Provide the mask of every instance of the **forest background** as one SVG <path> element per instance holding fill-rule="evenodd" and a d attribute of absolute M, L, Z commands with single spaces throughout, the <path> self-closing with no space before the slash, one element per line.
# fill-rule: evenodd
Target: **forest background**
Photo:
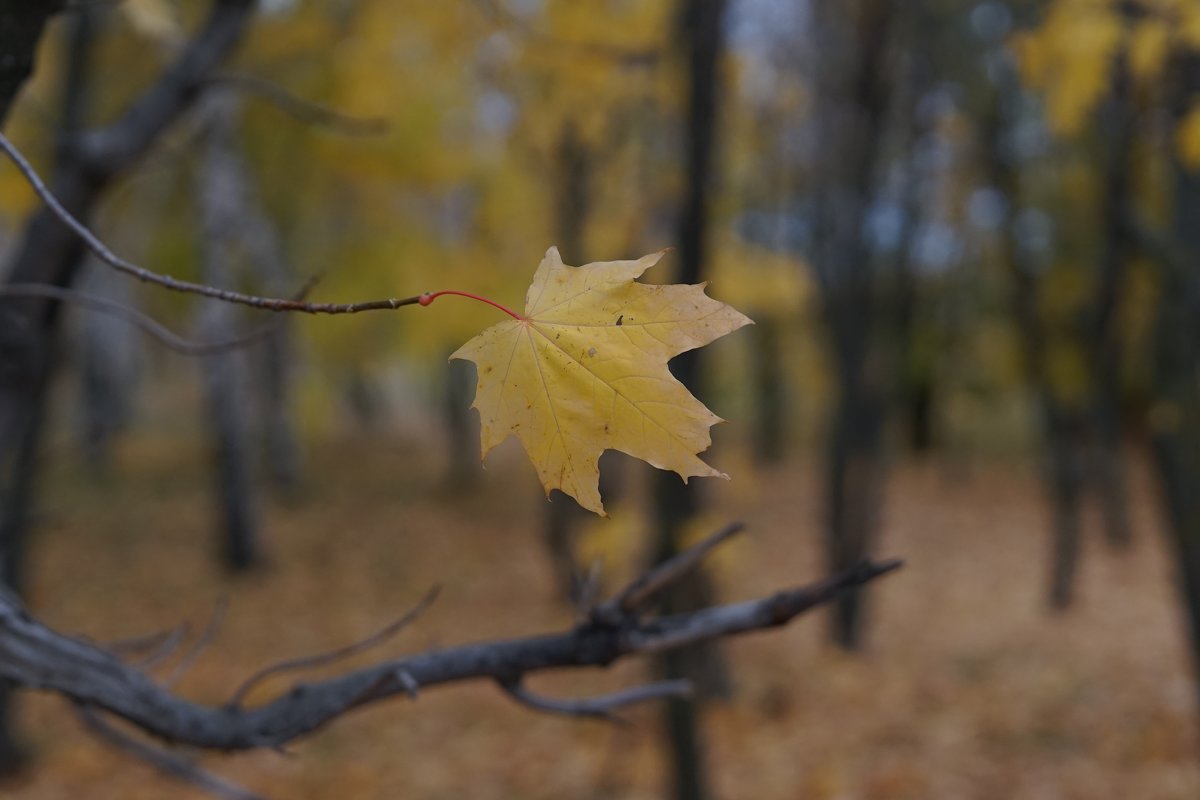
<path fill-rule="evenodd" d="M 485 684 L 448 689 L 352 714 L 280 753 L 186 755 L 265 797 L 518 797 L 1191 798 L 1199 791 L 1196 658 L 1200 625 L 1200 4 L 1192 0 L 910 0 L 516 0 L 263 2 L 229 34 L 231 53 L 198 76 L 169 122 L 141 141 L 121 140 L 122 125 L 219 15 L 247 4 L 79 0 L 52 17 L 3 130 L 72 211 L 120 256 L 173 277 L 263 295 L 346 302 L 464 289 L 516 308 L 546 247 L 557 245 L 568 265 L 624 259 L 674 246 L 647 281 L 699 283 L 757 323 L 671 366 L 721 418 L 706 458 L 733 480 L 689 482 L 612 452 L 601 463 L 607 519 L 585 514 L 559 492 L 546 499 L 516 441 L 480 461 L 472 365 L 446 356 L 502 314 L 458 297 L 391 312 L 324 318 L 276 315 L 249 345 L 188 359 L 129 323 L 132 308 L 193 339 L 212 341 L 259 329 L 262 313 L 134 282 L 82 249 L 10 163 L 0 167 L 1 306 L 26 314 L 30 281 L 78 293 L 62 305 L 38 300 L 37 381 L 4 367 L 16 347 L 0 323 L 0 542 L 6 579 L 40 620 L 97 641 L 123 640 L 190 619 L 204 649 L 193 662 L 177 648 L 154 667 L 184 695 L 217 703 L 258 667 L 364 638 L 440 584 L 438 600 L 384 648 L 393 653 L 564 627 L 600 594 L 736 519 L 747 528 L 670 602 L 694 608 L 836 573 L 869 558 L 903 557 L 906 567 L 788 628 L 668 660 L 538 679 L 537 689 L 564 696 L 611 690 L 656 673 L 693 678 L 695 698 L 634 707 L 628 727 L 535 714 Z M 3 694 L 0 761 L 12 797 L 163 797 L 186 791 L 110 742 L 89 736 L 70 706 L 54 696 Z M 90 148 L 107 154 L 99 169 L 77 155 Z"/>

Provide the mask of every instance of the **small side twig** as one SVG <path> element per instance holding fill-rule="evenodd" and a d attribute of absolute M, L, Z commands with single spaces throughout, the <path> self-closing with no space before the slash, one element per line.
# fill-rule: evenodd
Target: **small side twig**
<path fill-rule="evenodd" d="M 579 619 L 587 619 L 595 606 L 600 588 L 602 569 L 602 560 L 598 558 L 592 561 L 586 572 L 578 571 L 574 574 L 575 584 L 573 588 L 575 610 Z"/>
<path fill-rule="evenodd" d="M 251 675 L 235 691 L 226 705 L 231 708 L 240 707 L 251 689 L 269 677 L 282 673 L 314 668 L 333 663 L 373 648 L 389 640 L 419 617 L 436 599 L 440 592 L 440 586 L 433 586 L 414 607 L 397 619 L 378 631 L 363 639 L 337 649 L 320 654 L 284 660 L 268 666 Z M 418 687 L 411 675 L 397 674 L 396 678 L 401 682 L 409 696 L 415 696 Z"/>
<path fill-rule="evenodd" d="M 200 767 L 188 759 L 163 747 L 152 744 L 118 729 L 94 709 L 77 703 L 76 711 L 86 729 L 108 744 L 133 755 L 166 775 L 189 784 L 213 796 L 227 800 L 266 800 L 262 796 L 230 782 Z"/>
<path fill-rule="evenodd" d="M 709 553 L 721 544 L 744 529 L 744 522 L 734 522 L 727 525 L 701 542 L 687 549 L 655 567 L 632 582 L 611 599 L 593 610 L 592 619 L 597 622 L 614 624 L 646 607 L 655 596 L 668 586 L 695 570 Z"/>
<path fill-rule="evenodd" d="M 179 335 L 152 318 L 134 308 L 115 301 L 78 291 L 45 284 L 18 284 L 0 285 L 0 297 L 51 299 L 69 303 L 122 319 L 137 328 L 168 349 L 186 356 L 203 356 L 219 354 L 247 347 L 266 337 L 278 328 L 278 321 L 272 321 L 257 327 L 246 333 L 231 338 L 207 342 L 194 341 Z"/>
<path fill-rule="evenodd" d="M 227 613 L 229 602 L 227 597 L 221 597 L 216 604 L 205 628 L 177 665 L 170 675 L 164 682 L 164 686 L 169 688 L 175 686 L 195 663 L 216 637 Z"/>
<path fill-rule="evenodd" d="M 160 649 L 165 643 L 178 638 L 186 633 L 188 626 L 186 622 L 167 629 L 161 630 L 150 633 L 102 642 L 104 648 L 120 656 L 128 655 L 132 656 Z"/>
<path fill-rule="evenodd" d="M 189 633 L 190 627 L 186 622 L 175 628 L 156 650 L 134 664 L 145 672 L 151 671 L 168 659 Z"/>
<path fill-rule="evenodd" d="M 380 117 L 358 117 L 341 112 L 316 102 L 302 98 L 270 80 L 254 75 L 231 71 L 221 71 L 209 77 L 205 82 L 211 85 L 227 87 L 254 95 L 300 121 L 332 129 L 345 134 L 357 136 L 375 136 L 387 133 L 390 127 L 388 120 Z"/>
<path fill-rule="evenodd" d="M 520 704 L 542 712 L 566 716 L 598 718 L 614 722 L 624 721 L 613 713 L 616 709 L 657 699 L 691 696 L 693 690 L 689 680 L 670 680 L 639 686 L 600 696 L 565 700 L 545 697 L 526 690 L 520 678 L 496 680 L 504 692 Z"/>
<path fill-rule="evenodd" d="M 72 215 L 57 199 L 25 158 L 6 136 L 0 133 L 0 148 L 13 162 L 50 211 L 84 242 L 90 251 L 104 263 L 139 280 L 173 291 L 201 296 L 268 311 L 337 315 L 379 310 L 394 310 L 402 307 L 419 305 L 423 295 L 342 304 L 310 302 L 294 299 L 258 296 L 177 279 L 145 268 L 117 256 L 89 229 Z"/>

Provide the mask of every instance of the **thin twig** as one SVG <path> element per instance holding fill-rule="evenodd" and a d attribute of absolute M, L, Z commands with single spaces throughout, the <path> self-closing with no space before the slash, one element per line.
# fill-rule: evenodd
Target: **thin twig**
<path fill-rule="evenodd" d="M 578 619 L 587 619 L 595 606 L 600 588 L 602 569 L 602 559 L 596 557 L 590 564 L 586 572 L 575 571 L 574 578 L 574 603 Z"/>
<path fill-rule="evenodd" d="M 436 599 L 440 591 L 440 586 L 433 586 L 415 606 L 399 618 L 367 637 L 343 647 L 324 653 L 281 661 L 263 668 L 246 679 L 234 692 L 227 704 L 231 708 L 239 707 L 252 688 L 267 678 L 281 673 L 314 668 L 336 662 L 365 651 L 386 642 L 419 617 Z M 411 676 L 398 676 L 409 694 L 414 696 L 418 688 Z"/>
<path fill-rule="evenodd" d="M 205 82 L 211 85 L 223 86 L 250 93 L 267 102 L 300 121 L 333 129 L 345 134 L 357 136 L 376 136 L 386 134 L 390 128 L 389 120 L 379 117 L 358 117 L 341 112 L 324 105 L 299 97 L 278 84 L 259 76 L 231 71 L 222 71 L 211 76 Z"/>
<path fill-rule="evenodd" d="M 212 643 L 219 631 L 228 609 L 229 602 L 227 597 L 221 597 L 216 604 L 205 628 L 177 665 L 170 675 L 164 682 L 164 686 L 169 688 L 174 686 L 196 662 L 208 646 Z"/>
<path fill-rule="evenodd" d="M 560 631 L 510 639 L 484 641 L 419 652 L 293 686 L 262 705 L 251 707 L 208 706 L 184 699 L 108 652 L 77 638 L 63 636 L 36 621 L 11 594 L 0 588 L 0 678 L 14 685 L 40 688 L 120 717 L 163 740 L 223 751 L 279 747 L 321 728 L 353 710 L 410 693 L 413 685 L 424 689 L 482 678 L 495 681 L 555 669 L 606 666 L 624 658 L 777 627 L 901 566 L 899 561 L 869 562 L 816 582 L 750 600 L 645 620 L 625 619 L 619 627 L 587 621 Z"/>
<path fill-rule="evenodd" d="M 101 644 L 104 648 L 118 655 L 133 655 L 160 648 L 164 643 L 180 635 L 187 627 L 187 623 L 182 623 L 170 629 L 162 630 L 147 634 L 107 641 Z"/>
<path fill-rule="evenodd" d="M 181 280 L 146 269 L 116 255 L 90 230 L 64 208 L 20 152 L 4 135 L 0 132 L 0 148 L 13 162 L 46 205 L 100 260 L 119 271 L 143 281 L 175 291 L 276 312 L 294 312 L 314 314 L 349 314 L 379 310 L 393 310 L 406 306 L 419 304 L 422 295 L 343 304 L 309 302 L 292 299 L 257 296 Z"/>
<path fill-rule="evenodd" d="M 175 628 L 171 633 L 169 637 L 165 639 L 157 650 L 134 664 L 146 673 L 153 670 L 169 658 L 190 632 L 190 626 L 185 622 Z"/>
<path fill-rule="evenodd" d="M 658 565 L 632 582 L 610 600 L 593 610 L 592 618 L 599 622 L 614 624 L 642 609 L 663 589 L 695 570 L 710 552 L 725 541 L 743 530 L 745 526 L 743 522 L 732 522 L 706 539 Z"/>
<path fill-rule="evenodd" d="M 232 783 L 200 767 L 185 757 L 131 735 L 113 725 L 94 709 L 77 703 L 76 710 L 83 724 L 89 731 L 108 744 L 133 755 L 158 770 L 173 778 L 186 782 L 211 795 L 228 800 L 266 800 L 263 796 Z"/>
<path fill-rule="evenodd" d="M 78 291 L 45 284 L 18 284 L 0 285 L 0 297 L 27 298 L 44 298 L 66 302 L 118 318 L 132 325 L 168 349 L 186 356 L 203 356 L 219 354 L 245 348 L 268 336 L 278 328 L 277 319 L 259 326 L 246 333 L 232 338 L 205 342 L 190 340 L 172 331 L 151 317 L 134 308 L 112 300 Z"/>
<path fill-rule="evenodd" d="M 497 681 L 506 694 L 523 705 L 542 712 L 567 716 L 599 718 L 614 722 L 625 721 L 613 713 L 616 709 L 656 699 L 692 696 L 693 690 L 688 680 L 672 680 L 653 683 L 595 697 L 564 700 L 545 697 L 531 692 L 524 688 L 521 679 Z"/>

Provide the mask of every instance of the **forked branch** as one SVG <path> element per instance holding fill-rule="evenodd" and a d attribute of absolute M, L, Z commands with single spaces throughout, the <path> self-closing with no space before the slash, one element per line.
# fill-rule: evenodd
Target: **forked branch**
<path fill-rule="evenodd" d="M 677 684 L 653 685 L 605 697 L 571 701 L 550 700 L 532 695 L 521 687 L 524 676 L 548 670 L 607 665 L 625 657 L 664 650 L 781 625 L 847 591 L 900 567 L 900 561 L 866 562 L 849 571 L 815 583 L 745 602 L 714 606 L 694 612 L 644 619 L 636 615 L 591 617 L 566 630 L 521 638 L 479 642 L 387 660 L 320 681 L 296 684 L 263 705 L 206 706 L 184 699 L 111 651 L 84 640 L 63 635 L 33 619 L 14 596 L 0 590 L 0 678 L 22 687 L 59 693 L 78 705 L 112 714 L 163 740 L 207 749 L 228 750 L 279 747 L 316 730 L 352 710 L 398 696 L 415 696 L 417 690 L 479 678 L 491 679 L 524 704 L 553 712 L 603 716 L 620 705 L 683 691 Z"/>

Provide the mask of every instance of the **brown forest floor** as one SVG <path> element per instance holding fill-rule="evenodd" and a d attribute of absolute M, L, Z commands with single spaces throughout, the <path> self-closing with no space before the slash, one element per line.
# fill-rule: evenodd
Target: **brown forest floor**
<path fill-rule="evenodd" d="M 1194 798 L 1200 795 L 1200 758 L 1193 689 L 1167 561 L 1146 479 L 1138 480 L 1136 548 L 1125 557 L 1112 554 L 1089 532 L 1076 609 L 1050 617 L 1042 604 L 1046 546 L 1043 504 L 1031 470 L 1021 466 L 980 466 L 969 471 L 932 465 L 901 467 L 890 484 L 881 554 L 903 556 L 909 565 L 874 591 L 870 647 L 865 657 L 846 657 L 824 644 L 823 614 L 728 645 L 738 687 L 735 699 L 706 713 L 709 762 L 718 798 L 943 798 L 950 800 L 1026 798 Z M 38 540 L 32 605 L 50 624 L 99 639 L 133 636 L 187 619 L 200 626 L 219 597 L 228 595 L 231 609 L 218 637 L 179 687 L 192 698 L 219 703 L 246 673 L 278 658 L 320 651 L 366 634 L 407 608 L 433 583 L 443 584 L 443 595 L 422 620 L 382 650 L 386 653 L 563 626 L 572 616 L 554 597 L 538 524 L 541 506 L 528 466 L 501 452 L 477 492 L 456 496 L 439 487 L 440 468 L 412 455 L 422 447 L 362 441 L 322 447 L 309 455 L 309 482 L 299 503 L 270 505 L 266 515 L 275 561 L 271 570 L 231 582 L 212 565 L 211 520 L 196 448 L 146 440 L 124 445 L 114 478 L 99 485 L 61 467 L 51 476 Z M 367 709 L 294 746 L 289 754 L 205 755 L 205 765 L 273 798 L 653 798 L 663 796 L 656 708 L 636 710 L 632 729 L 547 717 L 516 707 L 488 685 L 471 684 Z M 817 473 L 803 462 L 721 484 L 717 520 L 739 517 L 749 522 L 749 533 L 716 566 L 724 597 L 735 599 L 819 576 Z M 26 731 L 39 758 L 26 777 L 0 788 L 0 795 L 31 800 L 202 797 L 87 736 L 62 701 L 33 695 L 21 707 Z M 615 671 L 537 678 L 535 688 L 562 695 L 613 688 L 645 677 L 645 664 L 628 664 Z"/>

